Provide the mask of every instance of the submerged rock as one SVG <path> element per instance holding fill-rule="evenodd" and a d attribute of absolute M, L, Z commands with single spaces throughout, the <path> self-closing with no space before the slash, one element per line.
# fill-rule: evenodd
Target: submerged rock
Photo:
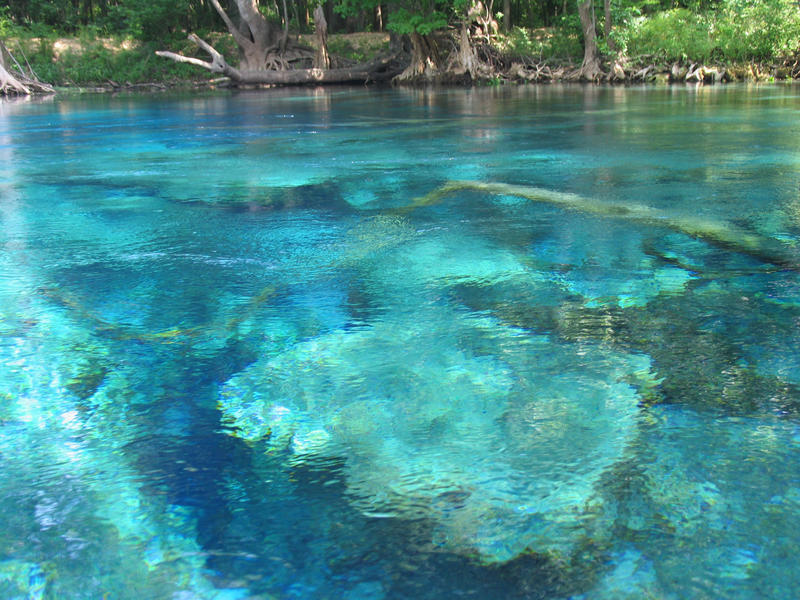
<path fill-rule="evenodd" d="M 634 373 L 647 374 L 650 365 L 646 357 L 616 354 L 591 344 L 554 344 L 546 336 L 533 336 L 488 318 L 463 315 L 445 308 L 430 308 L 355 331 L 338 331 L 301 343 L 281 355 L 258 362 L 229 380 L 220 395 L 220 407 L 231 430 L 248 441 L 265 440 L 272 450 L 290 450 L 296 462 L 308 456 L 334 456 L 344 458 L 348 494 L 352 502 L 367 516 L 432 519 L 435 524 L 434 541 L 442 546 L 490 562 L 508 561 L 526 550 L 568 552 L 582 534 L 581 525 L 600 474 L 621 458 L 636 429 L 639 398 L 634 387 L 620 380 Z"/>

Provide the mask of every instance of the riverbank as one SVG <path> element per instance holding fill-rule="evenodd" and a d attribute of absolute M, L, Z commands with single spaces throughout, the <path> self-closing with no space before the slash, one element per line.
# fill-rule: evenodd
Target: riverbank
<path fill-rule="evenodd" d="M 166 44 L 84 35 L 71 37 L 24 37 L 10 38 L 7 45 L 23 66 L 41 80 L 52 84 L 60 91 L 84 92 L 159 91 L 178 88 L 205 89 L 229 86 L 229 80 L 211 75 L 206 70 L 160 58 L 154 54 Z M 599 83 L 651 83 L 658 84 L 687 83 L 768 82 L 800 79 L 800 49 L 788 57 L 770 62 L 756 61 L 703 61 L 686 58 L 671 61 L 652 55 L 606 57 L 603 63 L 603 74 L 594 80 Z M 542 30 L 537 32 L 539 56 L 533 57 L 537 47 L 529 43 L 519 44 L 519 30 L 510 36 L 498 36 L 490 43 L 483 42 L 475 46 L 476 57 L 484 67 L 471 74 L 443 71 L 430 77 L 430 83 L 468 85 L 493 85 L 574 81 L 579 79 L 580 58 L 574 54 L 579 44 L 569 47 L 568 41 L 560 40 L 560 55 L 541 57 L 546 37 L 552 35 Z M 365 33 L 329 35 L 328 46 L 334 65 L 342 67 L 366 62 L 389 52 L 389 33 Z M 223 33 L 209 35 L 213 44 L 228 57 L 237 56 L 237 50 L 230 37 Z M 196 49 L 186 40 L 173 41 L 167 44 L 180 52 L 190 54 Z M 300 35 L 297 40 L 310 48 L 316 47 L 314 35 Z"/>

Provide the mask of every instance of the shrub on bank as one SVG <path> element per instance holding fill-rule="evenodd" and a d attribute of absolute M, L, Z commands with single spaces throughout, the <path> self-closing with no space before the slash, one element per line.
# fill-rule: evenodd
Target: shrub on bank
<path fill-rule="evenodd" d="M 666 62 L 694 61 L 701 62 L 734 63 L 751 61 L 776 62 L 800 49 L 800 9 L 795 0 L 724 0 L 716 10 L 696 13 L 680 8 L 655 14 L 651 16 L 632 19 L 623 35 L 626 40 L 628 56 L 650 55 Z"/>
<path fill-rule="evenodd" d="M 7 38 L 9 47 L 22 62 L 26 60 L 41 80 L 60 86 L 79 86 L 106 85 L 112 83 L 127 84 L 203 80 L 208 78 L 207 72 L 186 64 L 181 64 L 166 60 L 155 55 L 156 50 L 164 49 L 168 42 L 143 42 L 118 36 L 100 36 L 97 31 L 87 28 L 74 37 L 63 37 L 46 28 L 39 28 L 35 31 L 15 27 Z M 185 40 L 170 40 L 169 46 L 188 53 L 196 52 L 194 45 Z"/>

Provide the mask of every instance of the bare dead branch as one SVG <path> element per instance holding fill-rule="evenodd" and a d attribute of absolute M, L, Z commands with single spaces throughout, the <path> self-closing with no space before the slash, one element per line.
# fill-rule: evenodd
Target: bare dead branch
<path fill-rule="evenodd" d="M 200 59 L 192 57 L 188 57 L 180 54 L 168 51 L 156 51 L 155 54 L 161 57 L 168 58 L 177 62 L 191 64 L 205 68 L 213 72 L 221 72 L 212 62 L 204 61 Z"/>
<path fill-rule="evenodd" d="M 193 57 L 189 57 L 176 53 L 168 51 L 156 51 L 156 55 L 176 61 L 176 62 L 187 63 L 202 67 L 212 72 L 223 74 L 233 79 L 238 81 L 241 76 L 239 70 L 232 67 L 227 63 L 223 55 L 212 46 L 195 34 L 191 33 L 187 38 L 193 42 L 200 48 L 206 52 L 211 56 L 212 61 L 206 61 Z"/>
<path fill-rule="evenodd" d="M 28 73 L 31 78 L 38 81 L 39 77 L 37 73 L 33 70 L 26 56 L 22 47 L 18 41 L 17 43 L 17 47 L 21 54 L 28 68 Z"/>

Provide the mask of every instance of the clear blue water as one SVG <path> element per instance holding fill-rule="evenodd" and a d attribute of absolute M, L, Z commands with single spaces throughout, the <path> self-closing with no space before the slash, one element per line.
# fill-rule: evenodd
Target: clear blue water
<path fill-rule="evenodd" d="M 795 598 L 800 585 L 800 283 L 797 241 L 800 233 L 800 91 L 796 87 L 626 88 L 546 87 L 424 91 L 334 88 L 233 94 L 93 97 L 0 105 L 0 598 L 416 599 L 465 598 Z M 437 196 L 432 193 L 451 180 L 527 186 L 517 194 L 470 184 Z M 764 252 L 719 239 L 714 230 L 750 236 Z M 575 207 L 543 202 L 534 188 L 563 194 Z M 621 204 L 658 216 L 640 219 L 602 208 Z"/>

